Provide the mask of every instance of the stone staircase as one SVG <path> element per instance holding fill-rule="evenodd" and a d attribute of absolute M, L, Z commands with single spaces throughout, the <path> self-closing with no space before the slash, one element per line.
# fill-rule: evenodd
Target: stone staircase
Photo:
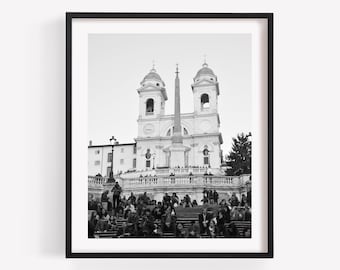
<path fill-rule="evenodd" d="M 196 207 L 188 208 L 178 207 L 176 208 L 177 224 L 182 223 L 185 229 L 192 225 L 192 221 L 198 221 L 198 217 L 200 213 L 202 213 L 203 206 L 198 206 Z M 123 226 L 125 219 L 118 219 L 117 222 L 117 229 L 113 231 L 97 233 L 95 235 L 99 238 L 113 238 L 118 237 L 118 232 Z M 236 226 L 239 232 L 241 237 L 243 236 L 243 232 L 245 228 L 251 228 L 251 221 L 232 221 Z M 217 205 L 208 205 L 208 211 L 215 214 L 218 210 L 219 206 Z M 174 234 L 170 232 L 165 232 L 167 233 L 163 233 L 163 238 L 175 238 Z M 206 238 L 209 236 L 203 235 L 200 237 Z M 129 235 L 124 235 L 124 237 L 129 237 Z M 226 224 L 227 227 L 230 224 Z"/>

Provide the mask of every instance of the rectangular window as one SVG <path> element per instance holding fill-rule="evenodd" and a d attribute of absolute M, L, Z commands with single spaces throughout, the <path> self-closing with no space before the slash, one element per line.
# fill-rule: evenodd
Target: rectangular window
<path fill-rule="evenodd" d="M 124 148 L 121 148 L 121 153 L 124 153 Z"/>
<path fill-rule="evenodd" d="M 123 165 L 124 163 L 124 159 L 120 159 L 120 164 Z"/>
<path fill-rule="evenodd" d="M 100 154 L 100 150 L 95 150 L 95 154 L 98 155 L 96 154 Z"/>
<path fill-rule="evenodd" d="M 97 159 L 94 163 L 94 165 L 97 165 L 95 166 L 100 165 L 100 161 L 98 160 Z"/>
<path fill-rule="evenodd" d="M 136 168 L 136 158 L 134 158 L 133 161 L 133 168 Z"/>
<path fill-rule="evenodd" d="M 136 146 L 137 145 L 134 145 L 133 150 L 133 154 L 136 154 L 136 149 L 137 151 Z"/>
<path fill-rule="evenodd" d="M 151 161 L 150 160 L 146 160 L 146 167 L 149 168 L 151 167 Z"/>
<path fill-rule="evenodd" d="M 204 165 L 209 165 L 209 157 L 204 157 Z"/>
<path fill-rule="evenodd" d="M 110 162 L 112 161 L 112 153 L 108 153 L 108 157 L 107 161 Z"/>

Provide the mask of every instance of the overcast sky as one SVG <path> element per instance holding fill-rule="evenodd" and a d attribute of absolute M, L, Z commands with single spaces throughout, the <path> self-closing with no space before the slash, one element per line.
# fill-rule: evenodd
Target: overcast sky
<path fill-rule="evenodd" d="M 220 131 L 224 141 L 222 148 L 225 155 L 230 151 L 232 139 L 238 133 L 251 131 L 251 34 L 89 34 L 89 54 L 88 115 L 88 135 L 93 144 L 109 144 L 109 139 L 113 134 L 122 143 L 128 143 L 133 142 L 137 135 L 138 103 L 139 99 L 137 91 L 143 78 L 152 68 L 152 63 L 154 59 L 157 72 L 165 83 L 168 96 L 165 107 L 166 114 L 172 114 L 174 110 L 174 84 L 176 63 L 179 63 L 181 96 L 181 112 L 193 112 L 193 96 L 191 88 L 193 78 L 202 66 L 205 54 L 209 66 L 217 76 L 220 85 L 219 106 L 219 111 L 221 123 Z"/>

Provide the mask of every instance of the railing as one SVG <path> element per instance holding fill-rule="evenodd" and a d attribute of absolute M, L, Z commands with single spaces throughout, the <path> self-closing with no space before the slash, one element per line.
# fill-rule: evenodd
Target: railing
<path fill-rule="evenodd" d="M 108 179 L 107 177 L 90 176 L 88 176 L 88 185 L 91 186 L 100 186 L 106 183 Z"/>
<path fill-rule="evenodd" d="M 154 176 L 152 175 L 162 176 L 171 175 L 169 174 L 173 173 L 177 175 L 188 175 L 191 173 L 197 175 L 201 174 L 202 175 L 208 172 L 210 172 L 215 175 L 220 175 L 225 173 L 221 169 L 202 167 L 182 167 L 180 168 L 159 168 L 144 170 L 127 172 L 122 174 L 120 178 L 126 179 L 135 178 L 140 176 L 141 174 L 143 177 L 148 176 Z"/>
<path fill-rule="evenodd" d="M 170 171 L 174 172 L 176 174 L 187 174 L 191 172 L 194 174 L 204 174 L 207 170 L 207 168 L 203 167 L 187 167 L 183 168 L 184 167 L 180 168 L 174 168 L 168 169 L 170 168 L 158 169 L 160 168 L 155 169 L 156 173 L 159 174 L 169 174 Z"/>
<path fill-rule="evenodd" d="M 219 176 L 215 176 L 187 176 L 183 177 L 179 176 L 153 177 L 154 176 L 136 178 L 130 179 L 125 179 L 122 183 L 124 189 L 134 189 L 152 187 L 158 188 L 167 187 L 181 187 L 204 186 L 224 187 L 227 186 L 239 186 L 243 184 L 241 177 Z"/>
<path fill-rule="evenodd" d="M 185 176 L 177 176 L 179 175 L 171 176 L 155 176 L 137 177 L 124 179 L 120 177 L 119 181 L 122 188 L 131 190 L 133 189 L 148 188 L 183 187 L 187 187 L 189 188 L 194 186 L 197 187 L 240 187 L 246 185 L 250 178 L 249 175 L 235 176 L 214 176 L 216 175 L 192 176 L 189 175 Z M 108 178 L 106 177 L 102 177 L 88 176 L 88 186 L 91 188 L 102 188 L 105 183 L 106 185 Z"/>

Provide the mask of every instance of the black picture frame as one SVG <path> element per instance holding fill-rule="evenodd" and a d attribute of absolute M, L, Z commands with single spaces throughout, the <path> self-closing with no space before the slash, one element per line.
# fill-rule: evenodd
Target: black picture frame
<path fill-rule="evenodd" d="M 66 258 L 273 258 L 273 17 L 273 13 L 85 13 L 71 12 L 66 14 Z M 72 252 L 71 230 L 72 212 L 71 208 L 72 202 L 72 180 L 71 176 L 72 168 L 72 163 L 71 159 L 72 153 L 71 149 L 72 143 L 72 78 L 72 19 L 89 19 L 91 18 L 96 19 L 113 19 L 117 18 L 140 19 L 224 19 L 228 18 L 233 19 L 266 19 L 268 24 L 268 64 L 267 62 L 268 70 L 268 100 L 267 104 L 268 114 L 267 124 L 268 130 L 268 154 L 268 158 L 267 162 L 268 166 L 268 192 L 267 196 L 268 204 L 268 231 L 267 236 L 268 242 L 267 244 L 268 248 L 267 252 L 259 253 L 162 253 L 128 253 L 124 252 L 120 253 L 76 253 Z"/>

